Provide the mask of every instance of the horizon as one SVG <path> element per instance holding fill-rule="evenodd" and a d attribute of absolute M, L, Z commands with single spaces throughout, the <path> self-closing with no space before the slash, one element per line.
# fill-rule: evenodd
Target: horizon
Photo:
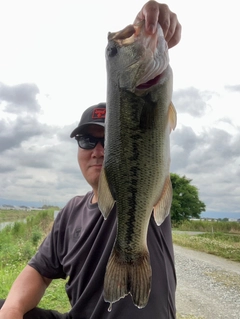
<path fill-rule="evenodd" d="M 0 198 L 0 206 L 6 205 L 19 207 L 24 206 L 32 208 L 40 208 L 44 206 L 44 205 L 49 206 L 55 207 L 59 207 L 59 209 L 61 209 L 68 203 L 60 203 L 54 202 L 52 203 L 48 202 L 44 202 L 30 201 L 22 200 L 8 199 Z M 200 217 L 201 218 L 223 219 L 225 218 L 232 219 L 240 219 L 240 212 L 228 212 L 208 211 L 204 211 L 206 212 L 201 212 Z"/>

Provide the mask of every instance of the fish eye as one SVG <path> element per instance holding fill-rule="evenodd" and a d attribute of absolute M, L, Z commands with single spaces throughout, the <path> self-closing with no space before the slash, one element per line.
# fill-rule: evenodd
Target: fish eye
<path fill-rule="evenodd" d="M 118 52 L 117 48 L 115 47 L 110 47 L 107 49 L 107 53 L 109 57 L 114 57 Z"/>

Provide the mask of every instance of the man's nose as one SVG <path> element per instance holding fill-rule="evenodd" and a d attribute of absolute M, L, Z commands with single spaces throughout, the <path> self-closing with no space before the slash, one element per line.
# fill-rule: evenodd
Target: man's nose
<path fill-rule="evenodd" d="M 93 155 L 96 156 L 103 156 L 104 154 L 104 148 L 101 143 L 100 141 L 99 141 L 93 150 Z"/>

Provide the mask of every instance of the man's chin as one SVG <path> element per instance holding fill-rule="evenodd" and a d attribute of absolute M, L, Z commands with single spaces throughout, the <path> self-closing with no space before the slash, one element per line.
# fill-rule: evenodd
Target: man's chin
<path fill-rule="evenodd" d="M 89 172 L 88 176 L 89 176 L 90 179 L 98 182 L 102 168 L 102 166 L 98 166 L 100 165 L 96 166 L 92 166 L 90 171 Z"/>

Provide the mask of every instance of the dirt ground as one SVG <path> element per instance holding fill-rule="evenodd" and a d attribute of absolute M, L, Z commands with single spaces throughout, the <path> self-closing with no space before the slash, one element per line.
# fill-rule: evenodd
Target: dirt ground
<path fill-rule="evenodd" d="M 189 319 L 240 319 L 240 263 L 232 262 L 219 257 L 181 247 L 174 245 L 177 279 L 177 285 L 176 302 L 178 319 L 182 318 Z"/>

